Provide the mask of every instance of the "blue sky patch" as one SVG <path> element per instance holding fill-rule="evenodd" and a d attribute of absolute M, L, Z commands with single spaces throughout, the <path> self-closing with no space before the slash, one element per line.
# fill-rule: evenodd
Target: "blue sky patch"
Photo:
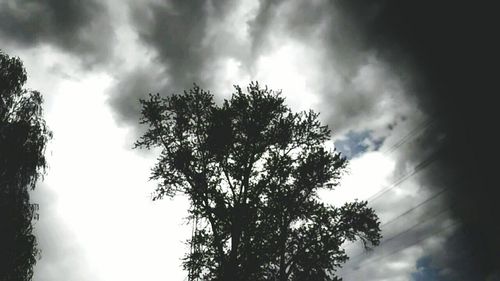
<path fill-rule="evenodd" d="M 444 280 L 439 278 L 439 271 L 437 268 L 433 267 L 431 263 L 432 259 L 431 256 L 425 256 L 417 260 L 416 265 L 417 271 L 412 273 L 411 274 L 411 280 L 414 281 L 439 281 Z"/>
<path fill-rule="evenodd" d="M 339 139 L 334 142 L 336 149 L 340 151 L 343 155 L 349 159 L 354 158 L 368 151 L 375 151 L 379 149 L 384 142 L 385 138 L 377 138 L 373 137 L 373 130 L 365 130 L 358 132 L 354 131 L 350 131 L 345 135 Z"/>

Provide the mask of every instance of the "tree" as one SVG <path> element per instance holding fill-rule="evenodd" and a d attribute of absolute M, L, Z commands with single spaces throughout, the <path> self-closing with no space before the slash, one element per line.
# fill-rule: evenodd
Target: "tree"
<path fill-rule="evenodd" d="M 42 114 L 42 95 L 38 92 L 25 89 L 24 85 L 27 79 L 26 72 L 20 59 L 10 57 L 0 51 L 0 279 L 6 281 L 31 280 L 33 272 L 33 267 L 39 254 L 35 237 L 32 232 L 32 220 L 36 210 L 35 205 L 30 203 L 28 190 L 34 189 L 37 181 L 44 173 L 46 166 L 46 161 L 44 153 L 47 142 L 52 136 L 44 121 Z"/>
<path fill-rule="evenodd" d="M 163 98 L 158 94 L 141 101 L 142 111 L 141 123 L 147 125 L 148 129 L 135 145 L 141 148 L 161 147 L 161 153 L 152 171 L 151 179 L 159 181 L 154 200 L 179 193 L 186 194 L 191 201 L 190 218 L 196 226 L 191 242 L 191 250 L 184 259 L 184 266 L 189 272 L 190 279 L 215 280 L 338 280 L 334 271 L 348 258 L 341 246 L 344 241 L 362 240 L 365 246 L 377 245 L 381 237 L 378 218 L 366 202 L 352 202 L 338 208 L 320 202 L 317 191 L 321 188 L 333 189 L 338 183 L 348 161 L 336 151 L 327 150 L 324 143 L 330 139 L 330 129 L 322 125 L 313 111 L 294 113 L 286 106 L 280 93 L 261 87 L 256 83 L 251 83 L 245 92 L 236 85 L 234 94 L 220 105 L 215 104 L 213 95 L 197 86 L 183 93 Z"/>

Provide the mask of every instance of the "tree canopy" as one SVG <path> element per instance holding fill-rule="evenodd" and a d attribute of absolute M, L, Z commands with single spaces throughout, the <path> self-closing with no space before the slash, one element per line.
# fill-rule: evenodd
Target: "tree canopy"
<path fill-rule="evenodd" d="M 10 57 L 0 51 L 0 274 L 1 280 L 31 280 L 34 265 L 39 252 L 36 246 L 36 239 L 32 232 L 32 220 L 36 209 L 29 199 L 29 189 L 34 189 L 37 181 L 43 174 L 47 165 L 44 153 L 47 143 L 52 136 L 43 118 L 42 97 L 39 92 L 29 90 L 24 88 L 27 78 L 21 59 Z"/>
<path fill-rule="evenodd" d="M 362 240 L 366 248 L 378 244 L 381 237 L 378 218 L 366 202 L 355 201 L 338 207 L 323 203 L 318 196 L 318 189 L 335 189 L 348 161 L 333 149 L 328 149 L 325 144 L 331 137 L 329 128 L 318 121 L 319 114 L 312 111 L 294 113 L 286 104 L 282 94 L 262 87 L 258 83 L 251 83 L 245 91 L 237 85 L 231 97 L 218 105 L 212 94 L 195 85 L 192 89 L 166 97 L 155 94 L 142 101 L 142 122 L 148 129 L 136 143 L 136 147 L 145 148 L 160 147 L 161 151 L 156 164 L 152 169 L 151 179 L 159 181 L 154 200 L 180 193 L 187 195 L 191 201 L 190 218 L 196 226 L 190 242 L 192 248 L 183 260 L 191 280 L 339 280 L 334 271 L 348 258 L 341 246 L 346 241 Z"/>

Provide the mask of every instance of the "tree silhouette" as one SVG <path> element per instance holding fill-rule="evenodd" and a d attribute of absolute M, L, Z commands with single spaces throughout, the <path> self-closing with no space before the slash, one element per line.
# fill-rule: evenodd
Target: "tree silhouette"
<path fill-rule="evenodd" d="M 333 189 L 337 184 L 347 162 L 338 152 L 329 150 L 324 146 L 330 137 L 330 129 L 322 125 L 313 111 L 294 113 L 286 106 L 280 93 L 262 87 L 252 82 L 245 91 L 235 85 L 235 93 L 220 105 L 216 105 L 213 95 L 197 86 L 183 93 L 163 98 L 156 94 L 142 101 L 142 123 L 147 125 L 148 129 L 135 145 L 142 148 L 161 147 L 162 151 L 152 171 L 151 179 L 159 181 L 154 200 L 179 193 L 186 194 L 191 201 L 190 218 L 196 226 L 191 242 L 191 250 L 184 259 L 184 266 L 189 272 L 189 279 L 214 280 L 338 280 L 334 272 L 348 258 L 341 246 L 343 242 L 361 239 L 366 247 L 379 244 L 380 234 L 378 217 L 366 203 L 356 201 L 337 208 L 319 201 L 317 192 L 320 188 Z"/>
<path fill-rule="evenodd" d="M 25 70 L 20 59 L 10 57 L 0 51 L 0 280 L 4 281 L 19 280 L 31 280 L 33 272 L 33 267 L 39 254 L 36 244 L 36 239 L 32 233 L 32 220 L 36 212 L 35 205 L 30 204 L 28 191 L 35 188 L 35 184 L 46 168 L 46 160 L 44 156 L 45 147 L 52 135 L 48 129 L 42 116 L 42 98 L 40 92 L 32 91 L 23 88 L 27 78 Z"/>

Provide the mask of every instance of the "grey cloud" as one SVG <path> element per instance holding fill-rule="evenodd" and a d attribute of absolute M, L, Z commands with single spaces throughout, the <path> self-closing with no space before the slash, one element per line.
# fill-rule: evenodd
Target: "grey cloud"
<path fill-rule="evenodd" d="M 168 64 L 168 73 L 172 78 L 173 83 L 177 85 L 179 91 L 199 79 L 199 67 L 203 62 L 203 57 L 201 51 L 201 43 L 205 34 L 206 18 L 203 12 L 204 6 L 202 1 L 177 1 L 171 5 L 151 3 L 140 9 L 133 10 L 135 20 L 138 24 L 137 28 L 139 35 L 143 41 L 158 53 L 158 57 L 161 62 Z"/>
<path fill-rule="evenodd" d="M 113 87 L 111 96 L 109 94 L 108 102 L 114 109 L 115 118 L 119 125 L 139 124 L 140 113 L 139 100 L 146 98 L 149 93 L 155 94 L 156 93 L 164 92 L 167 85 L 166 75 L 162 69 L 161 65 L 154 66 L 149 66 L 132 71 L 120 77 L 120 80 Z"/>
<path fill-rule="evenodd" d="M 325 113 L 329 121 L 329 124 L 340 133 L 345 133 L 345 130 L 350 128 L 359 130 L 366 129 L 372 129 L 378 131 L 384 131 L 386 135 L 389 133 L 386 129 L 390 124 L 395 122 L 404 116 L 414 114 L 413 110 L 408 106 L 409 102 L 403 94 L 403 90 L 399 84 L 397 77 L 389 71 L 383 64 L 366 62 L 366 63 L 350 67 L 358 69 L 352 75 L 344 78 L 339 88 L 335 89 L 329 81 L 328 77 L 336 74 L 332 72 L 325 72 L 320 80 L 324 83 L 319 85 L 319 90 L 322 95 L 322 103 L 320 107 L 320 111 Z M 364 70 L 371 72 L 370 77 L 365 77 Z M 362 82 L 370 81 L 369 86 L 363 86 Z"/>
<path fill-rule="evenodd" d="M 268 40 L 280 32 L 285 36 L 306 45 L 318 46 L 323 58 L 316 67 L 322 71 L 318 77 L 308 77 L 312 82 L 312 89 L 320 96 L 321 102 L 319 110 L 332 128 L 339 134 L 344 134 L 353 129 L 358 130 L 374 129 L 379 130 L 400 118 L 409 109 L 404 107 L 396 108 L 394 104 L 407 104 L 406 97 L 401 94 L 405 81 L 385 63 L 378 58 L 378 52 L 374 49 L 367 49 L 357 25 L 339 10 L 336 3 L 332 1 L 309 1 L 305 2 L 285 1 L 263 1 L 261 6 L 254 20 L 250 23 L 254 56 L 265 53 L 269 47 Z M 361 81 L 371 77 L 360 77 L 366 69 L 373 72 L 371 88 L 359 87 Z M 374 125 L 374 119 L 389 114 L 394 115 L 391 120 L 384 120 L 384 124 Z"/>
<path fill-rule="evenodd" d="M 332 1 L 292 1 L 277 0 L 273 1 L 260 1 L 260 6 L 254 19 L 249 22 L 252 39 L 253 58 L 267 51 L 269 40 L 280 32 L 284 32 L 286 36 L 307 44 L 316 40 L 324 41 L 330 62 L 334 62 L 336 70 L 340 71 L 343 76 L 348 77 L 353 76 L 358 68 L 364 63 L 366 63 L 367 54 L 362 54 L 359 44 L 356 27 L 346 20 L 344 16 L 340 13 Z"/>
<path fill-rule="evenodd" d="M 313 1 L 309 2 L 289 2 L 295 5 L 286 16 L 286 27 L 289 31 L 291 35 L 306 43 L 316 38 L 324 42 L 330 62 L 335 69 L 342 77 L 347 79 L 354 76 L 360 67 L 367 63 L 367 59 L 370 54 L 361 49 L 359 33 L 355 25 L 348 21 L 332 1 Z"/>
<path fill-rule="evenodd" d="M 93 0 L 88 1 L 68 0 L 51 0 L 43 1 L 21 0 L 1 0 L 0 5 L 0 36 L 22 47 L 33 47 L 42 44 L 50 44 L 58 47 L 81 58 L 85 64 L 89 66 L 107 60 L 111 54 L 111 39 L 114 35 L 108 20 L 107 7 L 101 2 Z"/>
<path fill-rule="evenodd" d="M 317 67 L 323 70 L 318 77 L 307 77 L 315 84 L 312 90 L 318 93 L 322 101 L 320 111 L 328 122 L 338 133 L 343 134 L 350 130 L 380 129 L 395 121 L 403 113 L 397 112 L 391 120 L 378 120 L 377 128 L 373 128 L 374 115 L 381 116 L 394 108 L 393 104 L 402 101 L 401 94 L 393 87 L 397 78 L 381 62 L 375 61 L 373 53 L 364 51 L 360 48 L 354 25 L 350 25 L 330 2 L 325 1 L 301 3 L 290 1 L 261 1 L 256 14 L 247 22 L 250 38 L 249 42 L 240 42 L 215 26 L 220 20 L 230 16 L 238 2 L 217 2 L 212 6 L 204 2 L 169 1 L 160 3 L 132 4 L 131 9 L 132 24 L 145 45 L 156 54 L 155 58 L 150 67 L 164 69 L 163 75 L 167 81 L 159 91 L 164 94 L 178 92 L 190 87 L 196 83 L 207 89 L 217 88 L 216 74 L 217 59 L 233 57 L 243 64 L 243 68 L 252 76 L 257 59 L 267 53 L 272 46 L 268 44 L 271 39 L 286 37 L 304 43 L 311 42 L 322 46 L 325 58 Z M 148 91 L 130 92 L 139 89 L 152 89 L 145 85 L 134 85 L 146 82 L 141 78 L 132 78 L 133 73 L 124 76 L 112 92 L 112 104 L 121 116 L 129 120 L 136 118 L 137 106 L 136 99 Z M 373 66 L 376 77 L 372 89 L 358 87 L 358 80 L 365 77 L 359 77 L 365 66 Z"/>
<path fill-rule="evenodd" d="M 415 207 L 427 197 L 417 193 L 411 197 L 393 196 L 384 196 L 384 200 L 375 201 L 372 205 L 381 217 L 383 223 L 381 227 L 383 235 L 382 244 L 369 253 L 364 251 L 359 243 L 354 248 L 348 248 L 351 258 L 346 264 L 341 275 L 346 280 L 360 280 L 362 276 L 375 280 L 403 280 L 409 273 L 408 268 L 402 267 L 403 262 L 408 266 L 419 258 L 405 249 L 410 248 L 414 250 L 419 249 L 428 254 L 440 253 L 443 244 L 439 243 L 436 249 L 436 243 L 431 244 L 427 242 L 434 239 L 442 239 L 449 240 L 447 231 L 453 230 L 454 223 L 450 216 L 450 211 L 443 207 L 444 198 L 440 197 L 431 201 L 422 208 L 417 208 L 413 211 L 401 217 L 397 217 L 412 207 Z M 445 260 L 440 266 L 448 268 L 452 265 Z M 410 186 L 399 186 L 403 190 L 408 190 Z"/>
<path fill-rule="evenodd" d="M 286 1 L 281 0 L 277 0 L 271 1 L 259 0 L 259 7 L 254 19 L 248 22 L 249 25 L 250 35 L 252 39 L 251 42 L 251 47 L 252 59 L 256 59 L 259 54 L 266 48 L 268 43 L 267 39 L 272 30 L 273 24 L 273 19 L 277 18 L 276 16 L 277 10 L 281 7 L 279 6 Z"/>
<path fill-rule="evenodd" d="M 166 67 L 169 78 L 169 87 L 171 91 L 176 92 L 191 87 L 193 83 L 202 85 L 206 84 L 206 78 L 204 74 L 206 64 L 213 58 L 213 47 L 206 40 L 206 34 L 208 30 L 209 9 L 213 10 L 216 17 L 223 17 L 230 7 L 226 7 L 226 1 L 216 1 L 214 6 L 210 7 L 206 1 L 170 1 L 165 4 L 149 3 L 151 4 L 133 7 L 132 14 L 140 38 L 157 53 L 159 61 Z"/>
<path fill-rule="evenodd" d="M 479 267 L 471 266 L 470 262 L 473 262 L 480 249 L 476 249 L 466 241 L 471 240 L 467 230 L 468 229 L 461 228 L 450 236 L 442 247 L 428 252 L 426 258 L 430 259 L 428 266 L 434 268 L 437 272 L 439 280 L 447 281 L 458 280 L 456 281 L 479 280 L 487 280 L 488 273 L 486 273 L 488 270 L 487 266 Z M 482 279 L 483 275 L 487 278 Z M 418 262 L 416 266 L 418 269 Z"/>
<path fill-rule="evenodd" d="M 236 57 L 244 61 L 248 54 L 243 43 L 234 38 L 223 29 L 217 28 L 232 10 L 239 3 L 228 1 L 216 1 L 212 2 L 200 1 L 167 1 L 163 2 L 134 3 L 130 4 L 130 20 L 142 43 L 153 55 L 152 59 L 145 59 L 143 65 L 136 70 L 131 71 L 120 76 L 117 83 L 110 91 L 110 104 L 116 112 L 115 116 L 120 124 L 136 125 L 139 117 L 139 105 L 138 100 L 151 92 L 166 95 L 179 92 L 192 87 L 194 83 L 208 89 L 213 89 L 217 83 L 214 77 L 218 58 Z M 132 126 L 132 130 L 137 130 L 136 126 Z"/>

